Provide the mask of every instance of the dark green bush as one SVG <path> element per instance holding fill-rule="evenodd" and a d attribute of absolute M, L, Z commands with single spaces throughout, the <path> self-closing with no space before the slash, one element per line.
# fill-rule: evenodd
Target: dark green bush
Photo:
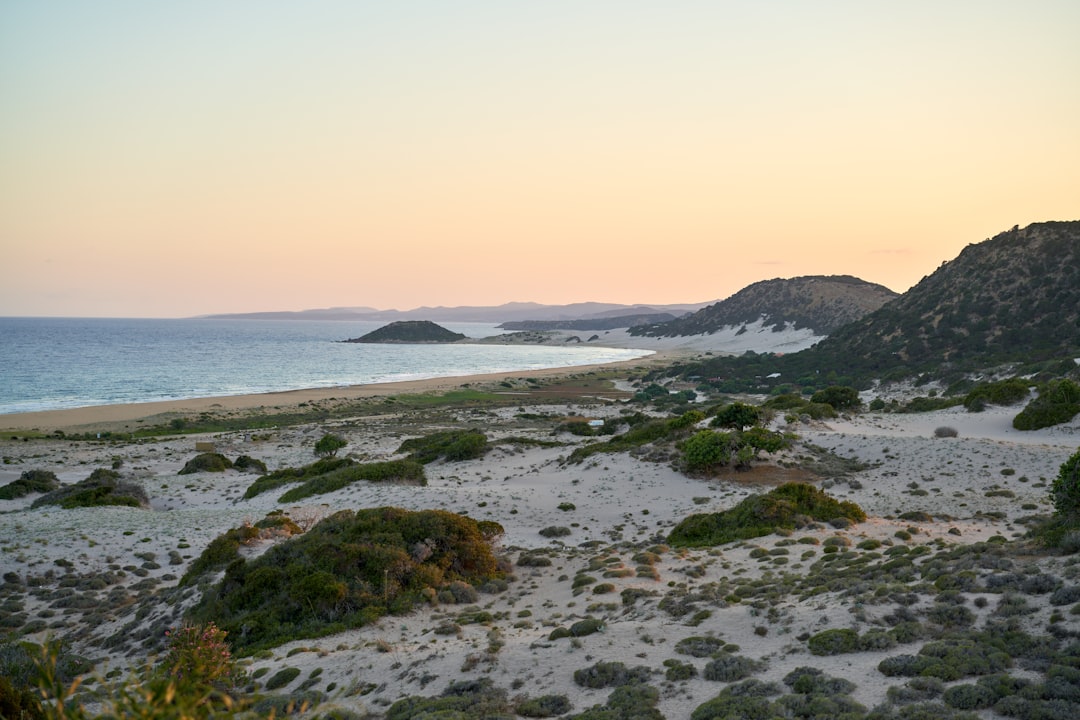
<path fill-rule="evenodd" d="M 1058 474 L 1052 482 L 1050 493 L 1056 512 L 1067 520 L 1072 520 L 1076 516 L 1080 515 L 1080 449 L 1060 466 Z"/>
<path fill-rule="evenodd" d="M 698 672 L 695 666 L 690 663 L 685 663 L 675 659 L 667 659 L 662 663 L 667 669 L 665 672 L 665 679 L 674 682 L 692 679 L 697 676 Z"/>
<path fill-rule="evenodd" d="M 256 472 L 264 474 L 268 471 L 264 462 L 260 460 L 247 455 L 240 455 L 233 463 L 233 467 L 238 470 L 245 472 Z"/>
<path fill-rule="evenodd" d="M 184 466 L 178 473 L 179 475 L 192 474 L 200 472 L 224 472 L 225 470 L 233 468 L 233 463 L 220 453 L 201 453 L 187 462 Z"/>
<path fill-rule="evenodd" d="M 712 681 L 731 682 L 743 679 L 764 669 L 767 664 L 742 656 L 735 655 L 722 651 L 717 651 L 710 662 L 706 664 L 702 672 L 702 678 Z"/>
<path fill-rule="evenodd" d="M 722 639 L 709 636 L 691 636 L 678 641 L 675 646 L 675 651 L 678 653 L 692 656 L 697 658 L 710 657 L 722 649 L 726 644 Z"/>
<path fill-rule="evenodd" d="M 292 483 L 304 481 L 356 464 L 350 458 L 323 458 L 312 464 L 298 468 L 284 468 L 260 477 L 249 486 L 244 495 L 245 499 L 250 499 L 264 492 Z"/>
<path fill-rule="evenodd" d="M 39 507 L 47 505 L 58 505 L 64 509 L 115 505 L 119 506 L 142 507 L 149 505 L 149 501 L 145 491 L 140 484 L 122 480 L 119 473 L 110 469 L 99 468 L 93 471 L 88 478 L 73 485 L 64 486 L 39 497 L 33 502 L 32 507 Z"/>
<path fill-rule="evenodd" d="M 427 482 L 423 466 L 417 462 L 410 460 L 391 461 L 367 463 L 354 463 L 323 474 L 308 478 L 304 483 L 285 492 L 278 500 L 282 503 L 293 503 L 314 495 L 330 493 L 357 482 L 377 482 L 425 486 Z"/>
<path fill-rule="evenodd" d="M 464 461 L 481 457 L 487 452 L 488 442 L 485 434 L 477 430 L 453 430 L 439 432 L 404 441 L 396 451 L 400 453 L 409 453 L 409 458 L 422 464 L 427 464 L 443 457 L 448 462 Z"/>
<path fill-rule="evenodd" d="M 966 394 L 963 401 L 965 408 L 974 413 L 983 410 L 987 404 L 1002 405 L 1006 406 L 1015 404 L 1027 398 L 1029 394 L 1029 381 L 1022 378 L 1011 378 L 1005 380 L 982 384 L 973 389 Z"/>
<path fill-rule="evenodd" d="M 54 472 L 41 470 L 27 470 L 22 473 L 18 479 L 0 487 L 0 500 L 13 500 L 34 493 L 44 493 L 57 489 L 60 483 Z"/>
<path fill-rule="evenodd" d="M 997 702 L 998 698 L 994 691 L 987 687 L 979 684 L 964 684 L 948 688 L 944 691 L 943 698 L 944 702 L 951 707 L 963 710 L 972 710 L 990 708 Z"/>
<path fill-rule="evenodd" d="M 1031 401 L 1013 420 L 1013 427 L 1018 430 L 1034 430 L 1069 422 L 1080 410 L 1080 386 L 1068 379 L 1052 380 L 1040 387 L 1038 397 Z"/>
<path fill-rule="evenodd" d="M 823 631 L 809 638 L 807 644 L 811 653 L 815 655 L 834 655 L 854 652 L 859 649 L 859 637 L 857 631 L 846 628 L 836 628 Z"/>
<path fill-rule="evenodd" d="M 551 526 L 543 528 L 539 532 L 540 535 L 547 538 L 553 538 L 564 537 L 570 535 L 572 531 L 568 528 L 563 526 Z"/>
<path fill-rule="evenodd" d="M 579 686 L 595 689 L 609 687 L 617 687 L 633 683 L 646 683 L 651 676 L 651 670 L 644 666 L 629 668 L 622 662 L 614 661 L 602 661 L 574 672 L 574 682 Z"/>
<path fill-rule="evenodd" d="M 550 694 L 519 701 L 514 708 L 516 713 L 522 717 L 535 718 L 548 718 L 566 714 L 573 708 L 569 700 L 565 695 Z"/>
<path fill-rule="evenodd" d="M 803 483 L 787 483 L 766 494 L 748 497 L 731 509 L 720 513 L 691 515 L 678 524 L 670 533 L 668 541 L 672 546 L 693 547 L 716 545 L 737 540 L 763 536 L 781 529 L 792 529 L 807 519 L 827 522 L 842 517 L 860 523 L 866 519 L 865 512 L 857 505 L 848 501 L 838 501 L 816 487 Z"/>
<path fill-rule="evenodd" d="M 489 677 L 476 680 L 465 680 L 450 683 L 439 697 L 411 696 L 397 701 L 388 708 L 384 720 L 418 720 L 422 718 L 434 720 L 464 720 L 469 717 L 479 720 L 492 720 L 513 717 L 514 709 L 507 699 L 505 691 L 494 686 Z"/>
<path fill-rule="evenodd" d="M 336 456 L 337 452 L 347 446 L 347 441 L 343 438 L 335 434 L 330 433 L 326 433 L 316 442 L 313 451 L 316 456 L 332 458 Z"/>
<path fill-rule="evenodd" d="M 842 386 L 832 386 L 816 392 L 810 398 L 811 402 L 827 404 L 839 411 L 858 408 L 861 404 L 858 391 L 854 388 Z"/>
<path fill-rule="evenodd" d="M 261 555 L 247 560 L 237 557 L 229 561 L 223 578 L 189 613 L 194 621 L 212 620 L 229 633 L 236 651 L 248 653 L 294 639 L 317 636 L 371 623 L 387 613 L 402 613 L 444 591 L 454 601 L 457 584 L 473 590 L 469 597 L 476 598 L 474 585 L 503 577 L 504 573 L 496 561 L 490 542 L 475 520 L 441 510 L 409 511 L 393 507 L 338 512 L 303 533 L 275 545 Z M 227 561 L 240 539 L 227 537 L 214 551 L 216 562 Z M 200 558 L 188 576 L 194 575 L 197 566 L 213 564 Z"/>

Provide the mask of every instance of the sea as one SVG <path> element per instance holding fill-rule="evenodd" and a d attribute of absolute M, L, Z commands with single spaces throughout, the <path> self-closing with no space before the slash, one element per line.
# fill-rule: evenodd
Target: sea
<path fill-rule="evenodd" d="M 628 360 L 649 355 L 651 351 L 583 346 L 533 346 L 477 344 L 369 344 L 341 343 L 381 327 L 385 322 L 222 319 L 136 319 L 0 317 L 0 414 L 80 407 L 333 387 L 466 375 L 568 367 Z M 443 327 L 476 339 L 504 333 L 491 323 L 440 323 Z"/>

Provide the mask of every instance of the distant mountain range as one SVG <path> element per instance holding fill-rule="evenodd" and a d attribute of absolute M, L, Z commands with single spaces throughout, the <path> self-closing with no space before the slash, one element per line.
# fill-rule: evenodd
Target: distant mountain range
<path fill-rule="evenodd" d="M 469 322 L 498 323 L 528 321 L 568 321 L 666 314 L 677 317 L 699 310 L 711 303 L 645 305 L 628 305 L 612 303 L 588 302 L 560 305 L 550 305 L 528 302 L 512 302 L 495 306 L 422 307 L 406 311 L 394 310 L 379 310 L 368 307 L 348 307 L 290 311 L 220 314 L 202 316 L 217 319 L 315 320 L 383 321 L 414 320 L 428 320 L 436 322 Z"/>

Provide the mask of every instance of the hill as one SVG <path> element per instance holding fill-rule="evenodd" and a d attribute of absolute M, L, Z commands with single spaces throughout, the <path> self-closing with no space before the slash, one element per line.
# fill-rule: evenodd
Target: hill
<path fill-rule="evenodd" d="M 969 245 L 955 259 L 942 265 L 895 301 L 837 331 L 818 346 L 818 352 L 834 358 L 848 357 L 856 366 L 887 368 L 902 367 L 923 372 L 937 367 L 976 368 L 1014 362 L 1028 363 L 1080 355 L 1080 221 L 1036 223 L 1022 229 L 1016 227 L 981 243 Z"/>
<path fill-rule="evenodd" d="M 667 322 L 634 327 L 630 334 L 639 336 L 668 337 L 711 334 L 726 328 L 737 327 L 763 320 L 763 324 L 778 332 L 788 327 L 795 329 L 810 328 L 817 335 L 827 335 L 837 328 L 881 307 L 899 295 L 886 287 L 849 276 L 805 276 L 788 279 L 774 279 L 754 283 L 727 299 L 704 308 L 688 316 Z"/>
<path fill-rule="evenodd" d="M 359 337 L 342 341 L 349 343 L 451 343 L 466 339 L 465 334 L 455 333 L 430 321 L 396 321 Z"/>
<path fill-rule="evenodd" d="M 895 380 L 923 376 L 954 381 L 966 373 L 1014 365 L 1027 366 L 1026 373 L 1036 372 L 1040 365 L 1062 360 L 1062 368 L 1076 369 L 1072 359 L 1080 356 L 1080 221 L 1036 223 L 1022 229 L 1017 227 L 964 249 L 957 258 L 942 265 L 900 297 L 854 321 L 840 327 L 811 348 L 781 357 L 749 354 L 738 358 L 717 358 L 681 366 L 675 375 L 714 378 L 733 387 L 768 391 L 770 384 L 798 383 L 811 386 L 837 382 L 865 387 L 874 379 Z"/>

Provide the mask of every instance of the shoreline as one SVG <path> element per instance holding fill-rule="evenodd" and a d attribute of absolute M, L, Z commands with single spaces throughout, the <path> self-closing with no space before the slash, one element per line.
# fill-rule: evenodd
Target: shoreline
<path fill-rule="evenodd" d="M 674 359 L 686 357 L 687 353 L 661 349 L 648 356 L 614 362 L 539 369 L 526 369 L 484 374 L 449 376 L 413 380 L 318 388 L 310 388 L 262 393 L 102 405 L 35 411 L 0 415 L 0 432 L 31 431 L 42 432 L 65 431 L 114 430 L 126 423 L 135 423 L 162 416 L 174 416 L 213 411 L 247 411 L 264 409 L 283 410 L 307 403 L 331 400 L 353 400 L 405 394 L 441 393 L 471 385 L 494 383 L 527 375 L 531 377 L 556 378 L 604 369 L 629 368 L 644 365 L 649 367 L 666 364 Z"/>

